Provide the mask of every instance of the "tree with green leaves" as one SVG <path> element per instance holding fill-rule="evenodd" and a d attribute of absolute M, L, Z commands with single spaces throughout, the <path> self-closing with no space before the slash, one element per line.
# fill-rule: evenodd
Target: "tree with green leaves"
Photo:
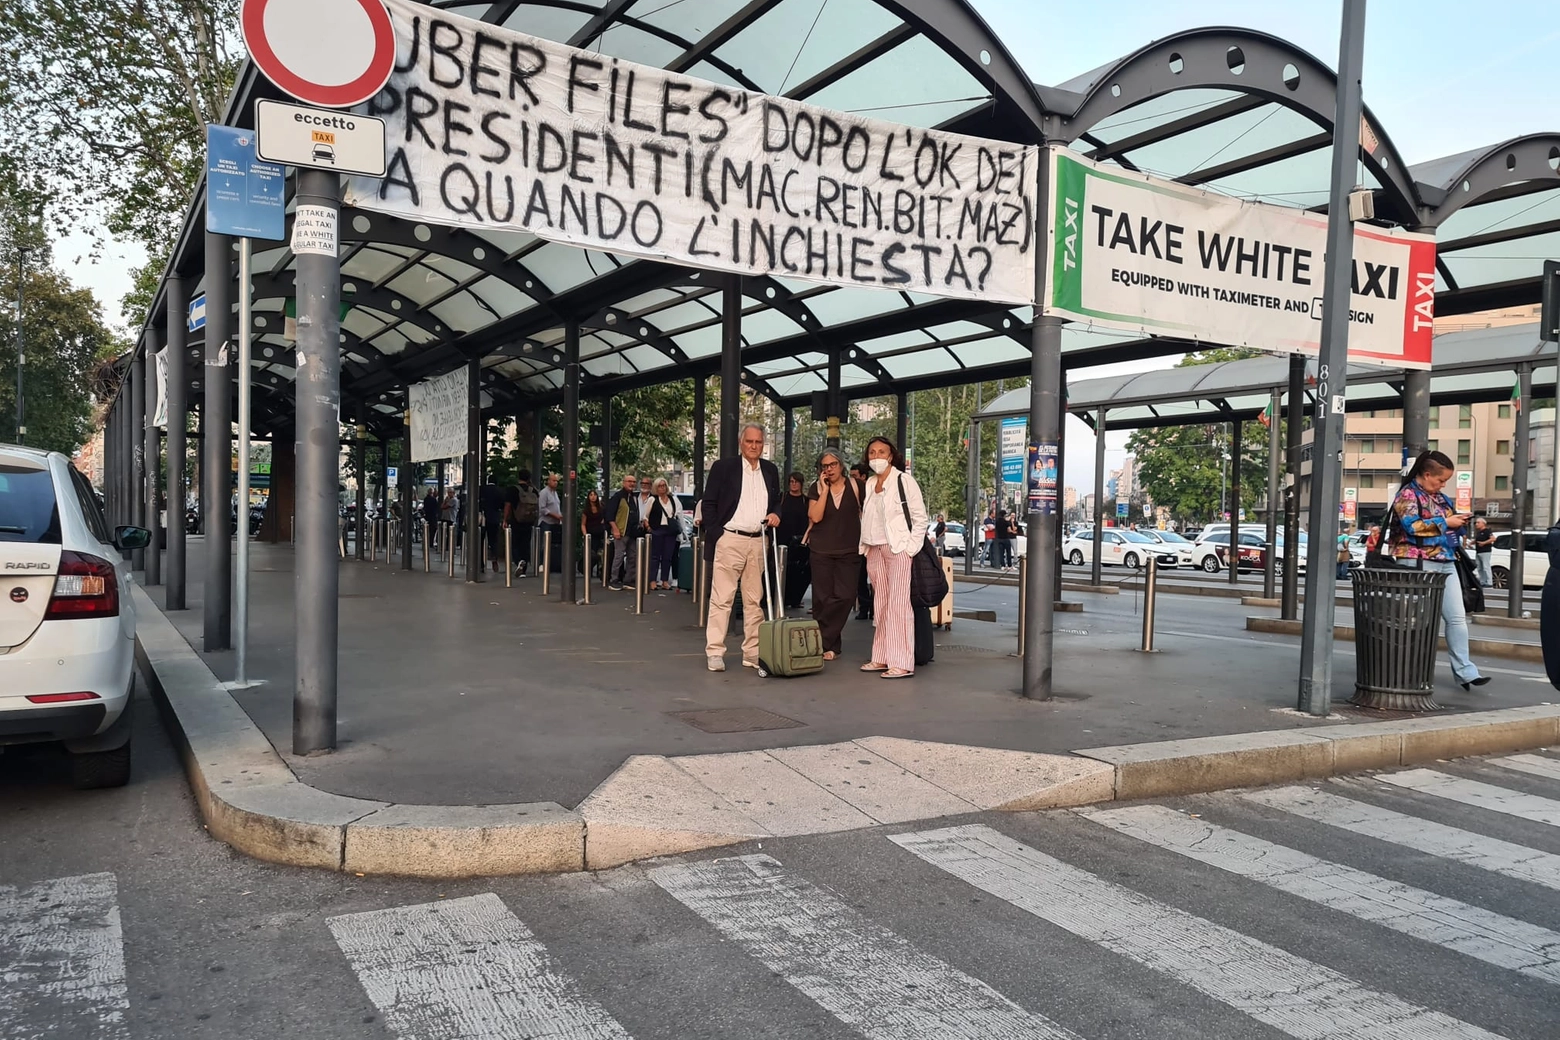
<path fill-rule="evenodd" d="M 38 210 L 37 199 L 20 186 L 14 168 L 0 163 L 0 298 L 13 305 L 21 288 L 23 369 L 26 445 L 72 454 L 89 438 L 93 425 L 91 388 L 103 361 L 127 349 L 105 326 L 99 306 L 90 291 L 76 288 L 56 268 Z M 0 306 L 0 429 L 7 440 L 15 436 L 17 352 L 16 308 Z"/>
<path fill-rule="evenodd" d="M 127 318 L 136 325 L 144 315 L 147 281 L 157 275 L 179 229 L 178 216 L 188 203 L 204 165 L 204 124 L 220 121 L 243 55 L 237 20 L 238 0 L 9 0 L 0 6 L 0 148 L 35 189 L 47 195 L 52 232 L 100 228 L 143 245 L 151 258 L 126 306 Z"/>

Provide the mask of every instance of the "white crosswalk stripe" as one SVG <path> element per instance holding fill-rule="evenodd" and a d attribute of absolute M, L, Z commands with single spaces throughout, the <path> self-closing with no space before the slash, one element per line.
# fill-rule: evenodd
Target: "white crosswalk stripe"
<path fill-rule="evenodd" d="M 1242 792 L 1242 799 L 1335 827 L 1560 891 L 1560 856 L 1323 791 L 1295 786 Z"/>
<path fill-rule="evenodd" d="M 1552 826 L 1560 826 L 1560 801 L 1515 791 L 1495 785 L 1427 769 L 1416 769 L 1393 773 L 1379 774 L 1376 779 L 1391 785 L 1432 795 L 1465 804 Z"/>
<path fill-rule="evenodd" d="M 628 1040 L 629 1035 L 610 1014 L 583 994 L 573 979 L 557 970 L 545 948 L 494 894 L 487 894 L 432 903 L 338 916 L 327 921 L 333 935 L 354 968 L 363 987 L 400 1040 L 524 1040 L 543 1037 L 553 1040 Z"/>
<path fill-rule="evenodd" d="M 53 879 L 24 887 L 0 886 L 0 1036 L 10 1040 L 57 1037 L 73 1040 L 121 1040 L 129 1035 L 124 1017 L 129 1007 L 116 877 L 109 872 Z"/>
<path fill-rule="evenodd" d="M 1554 780 L 1560 780 L 1560 760 L 1533 754 L 1520 754 L 1489 760 L 1489 764 Z"/>
<path fill-rule="evenodd" d="M 1242 833 L 1161 806 L 1145 805 L 1106 810 L 1080 810 L 1078 814 L 1116 831 L 1295 896 L 1490 963 L 1552 983 L 1560 983 L 1560 933 Z"/>
<path fill-rule="evenodd" d="M 1328 968 L 1097 877 L 979 824 L 893 835 L 890 839 L 933 865 L 1033 915 L 1171 977 L 1289 1035 L 1306 1040 L 1470 1040 L 1497 1036 L 1472 1024 L 1364 986 Z"/>
<path fill-rule="evenodd" d="M 983 1040 L 990 1038 L 1071 1038 L 1077 1035 L 1041 1016 L 1030 1014 L 986 984 L 925 953 L 895 933 L 877 925 L 839 899 L 791 873 L 769 855 L 755 855 L 651 870 L 651 879 L 827 1011 L 872 1040 Z"/>

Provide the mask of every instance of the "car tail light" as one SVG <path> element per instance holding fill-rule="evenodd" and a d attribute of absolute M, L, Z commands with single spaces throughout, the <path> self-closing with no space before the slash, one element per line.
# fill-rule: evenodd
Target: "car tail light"
<path fill-rule="evenodd" d="M 83 701 L 99 699 L 99 695 L 91 692 L 72 692 L 66 693 L 27 695 L 26 699 L 31 703 L 46 704 Z"/>
<path fill-rule="evenodd" d="M 116 574 L 112 564 L 101 558 L 83 553 L 65 551 L 61 553 L 53 594 L 44 617 L 44 621 L 86 618 L 116 617 L 119 613 L 119 593 Z"/>

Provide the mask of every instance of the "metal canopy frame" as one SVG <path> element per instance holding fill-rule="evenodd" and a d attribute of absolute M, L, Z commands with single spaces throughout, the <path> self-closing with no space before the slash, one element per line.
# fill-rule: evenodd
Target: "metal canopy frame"
<path fill-rule="evenodd" d="M 1273 35 L 1229 27 L 1195 29 L 1166 38 L 1056 88 L 1034 84 L 966 0 L 855 0 L 845 12 L 824 9 L 821 0 L 707 0 L 696 17 L 641 0 L 497 0 L 481 16 L 492 24 L 568 26 L 566 40 L 610 54 L 655 47 L 669 69 L 845 109 L 859 95 L 872 115 L 1027 143 L 1067 141 L 1095 158 L 1236 194 L 1267 176 L 1304 176 L 1302 165 L 1328 154 L 1337 77 L 1324 63 Z M 583 337 L 580 393 L 595 398 L 676 379 L 704 379 L 719 372 L 719 274 L 652 261 L 614 257 L 513 232 L 487 234 L 343 210 L 343 299 L 353 305 L 343 337 L 342 397 L 363 404 L 356 419 L 383 433 L 397 432 L 407 385 L 479 361 L 486 407 L 508 415 L 562 403 L 564 325 L 576 323 Z M 743 381 L 785 407 L 804 404 L 835 361 L 849 378 L 840 393 L 854 399 L 1028 374 L 1032 309 L 744 276 Z M 1437 308 L 1443 315 L 1537 300 L 1540 263 L 1484 282 L 1460 269 L 1491 267 L 1488 250 L 1560 248 L 1560 134 L 1534 135 L 1408 169 L 1378 122 L 1366 115 L 1379 144 L 1361 157 L 1377 188 L 1379 214 L 1396 223 L 1448 230 Z M 273 435 L 292 427 L 288 342 L 272 324 L 291 292 L 293 256 L 282 245 L 255 283 L 257 380 L 256 424 Z M 1062 363 L 1067 369 L 1183 353 L 1198 344 L 1067 326 Z M 193 296 L 203 264 L 204 183 L 192 200 L 137 350 L 164 325 L 168 276 L 182 275 Z M 771 52 L 775 25 L 814 22 L 820 13 L 839 17 L 824 39 L 808 33 L 782 81 L 753 57 Z M 256 99 L 280 95 L 246 62 L 223 121 L 248 126 Z M 930 82 L 949 96 L 876 107 L 873 83 L 903 84 L 908 63 L 916 67 L 913 85 Z M 421 300 L 413 296 L 418 277 L 441 288 Z M 472 9 L 470 0 L 435 0 L 430 7 Z M 1298 206 L 1324 190 L 1310 191 L 1290 193 Z"/>

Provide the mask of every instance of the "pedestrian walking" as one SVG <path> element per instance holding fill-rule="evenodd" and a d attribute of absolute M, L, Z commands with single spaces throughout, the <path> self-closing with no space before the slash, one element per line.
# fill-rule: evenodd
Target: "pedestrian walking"
<path fill-rule="evenodd" d="M 490 480 L 481 486 L 479 493 L 480 516 L 489 560 L 493 571 L 500 571 L 502 555 L 500 541 L 506 509 L 503 492 Z"/>
<path fill-rule="evenodd" d="M 846 473 L 842 456 L 835 449 L 825 449 L 818 461 L 818 480 L 810 487 L 807 495 L 810 527 L 806 536 L 810 555 L 812 588 L 812 617 L 818 622 L 825 661 L 834 660 L 842 651 L 843 630 L 858 592 L 858 583 L 865 559 L 861 554 L 861 510 L 864 493 L 863 485 L 854 475 Z"/>
<path fill-rule="evenodd" d="M 711 586 L 706 641 L 707 668 L 711 671 L 724 671 L 725 644 L 733 602 L 740 588 L 744 609 L 743 617 L 742 666 L 757 669 L 765 545 L 764 528 L 778 525 L 781 491 L 778 467 L 762 457 L 765 435 L 763 428 L 751 423 L 740 432 L 740 457 L 718 459 L 710 468 L 700 506 L 705 532 L 705 556 L 711 567 Z"/>
<path fill-rule="evenodd" d="M 604 546 L 607 535 L 607 525 L 604 506 L 596 489 L 592 487 L 587 493 L 586 498 L 581 508 L 581 529 L 587 561 L 586 574 L 600 576 L 600 571 L 594 568 L 599 566 L 599 547 Z"/>
<path fill-rule="evenodd" d="M 935 550 L 938 556 L 942 557 L 946 555 L 946 541 L 947 525 L 943 514 L 938 513 L 933 526 L 933 536 L 935 543 Z"/>
<path fill-rule="evenodd" d="M 799 608 L 811 580 L 811 576 L 807 535 L 809 520 L 808 500 L 804 493 L 804 479 L 800 472 L 792 472 L 787 479 L 787 493 L 783 496 L 779 513 L 780 521 L 777 533 L 780 543 L 787 546 L 786 571 L 783 586 L 785 608 Z"/>
<path fill-rule="evenodd" d="M 856 620 L 874 620 L 873 590 L 871 586 L 865 556 L 858 551 L 857 559 L 859 571 L 856 602 L 857 606 Z M 871 471 L 869 467 L 864 461 L 851 465 L 850 476 L 863 490 Z"/>
<path fill-rule="evenodd" d="M 1335 576 L 1337 580 L 1348 580 L 1352 555 L 1350 547 L 1350 534 L 1346 531 L 1340 530 L 1337 538 L 1336 549 L 1336 571 Z"/>
<path fill-rule="evenodd" d="M 561 500 L 558 493 L 559 474 L 553 473 L 547 476 L 546 485 L 538 491 L 538 512 L 537 529 L 542 539 L 539 543 L 539 552 L 546 554 L 546 545 L 550 543 L 561 546 L 561 539 L 563 518 Z M 561 572 L 561 553 L 554 552 L 552 570 Z"/>
<path fill-rule="evenodd" d="M 1397 565 L 1448 574 L 1441 610 L 1453 676 L 1465 690 L 1488 683 L 1491 678 L 1481 674 L 1469 655 L 1468 624 L 1453 555 L 1460 550 L 1461 532 L 1471 515 L 1458 513 L 1441 489 L 1454 473 L 1454 465 L 1449 457 L 1435 450 L 1420 454 L 1393 502 L 1388 518 L 1391 524 L 1388 540 Z"/>
<path fill-rule="evenodd" d="M 861 549 L 867 560 L 874 592 L 876 623 L 871 660 L 862 666 L 863 671 L 882 673 L 883 678 L 895 679 L 913 676 L 915 665 L 914 609 L 910 597 L 911 562 L 926 539 L 927 517 L 921 490 L 915 480 L 904 471 L 897 447 L 885 437 L 874 437 L 867 445 L 867 462 L 875 476 L 868 479 L 861 524 Z"/>
<path fill-rule="evenodd" d="M 426 493 L 421 505 L 421 518 L 426 526 L 426 542 L 424 549 L 425 554 L 430 550 L 432 541 L 436 539 L 439 532 L 440 507 L 437 492 L 430 488 Z"/>
<path fill-rule="evenodd" d="M 539 516 L 539 492 L 531 485 L 531 475 L 529 469 L 521 469 L 517 475 L 517 484 L 506 494 L 506 523 L 512 531 L 512 550 L 515 557 L 515 575 L 522 578 L 527 576 L 530 569 L 531 538 Z"/>
<path fill-rule="evenodd" d="M 648 507 L 645 511 L 642 522 L 650 541 L 650 589 L 672 590 L 678 552 L 680 528 L 677 522 L 678 504 L 670 492 L 668 482 L 663 478 L 657 478 L 653 483 Z"/>
<path fill-rule="evenodd" d="M 1014 566 L 1014 555 L 1017 531 L 1016 521 L 1005 510 L 998 508 L 995 513 L 994 524 L 1000 561 L 999 566 L 1006 571 Z"/>
<path fill-rule="evenodd" d="M 1475 554 L 1477 575 L 1481 585 L 1487 588 L 1492 585 L 1491 558 L 1494 541 L 1494 533 L 1484 516 L 1475 519 L 1472 541 Z"/>
<path fill-rule="evenodd" d="M 642 531 L 639 512 L 639 495 L 637 489 L 637 478 L 633 475 L 624 475 L 620 488 L 609 500 L 607 506 L 607 520 L 613 546 L 610 568 L 609 588 L 617 591 L 634 588 L 635 569 L 637 557 L 638 535 Z"/>

